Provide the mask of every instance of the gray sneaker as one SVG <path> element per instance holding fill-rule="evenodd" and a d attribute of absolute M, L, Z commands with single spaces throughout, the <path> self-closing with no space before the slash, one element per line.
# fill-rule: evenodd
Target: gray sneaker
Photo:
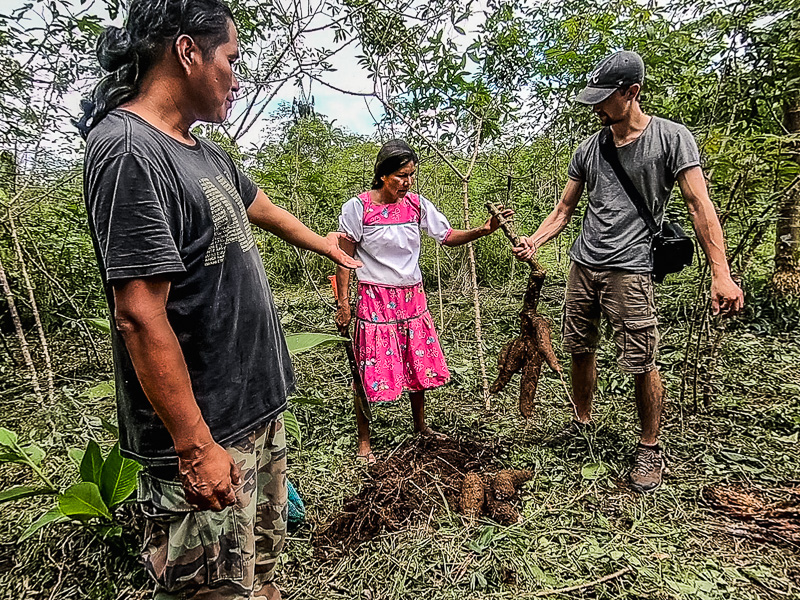
<path fill-rule="evenodd" d="M 642 493 L 651 492 L 661 485 L 666 466 L 660 446 L 647 446 L 640 443 L 637 448 L 634 465 L 630 475 L 631 487 L 634 491 Z"/>

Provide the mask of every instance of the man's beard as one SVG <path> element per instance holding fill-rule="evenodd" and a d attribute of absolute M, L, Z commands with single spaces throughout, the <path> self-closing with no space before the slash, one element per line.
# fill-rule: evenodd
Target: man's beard
<path fill-rule="evenodd" d="M 600 113 L 596 116 L 601 120 L 602 125 L 609 126 L 622 122 L 623 118 L 613 119 L 606 113 Z"/>

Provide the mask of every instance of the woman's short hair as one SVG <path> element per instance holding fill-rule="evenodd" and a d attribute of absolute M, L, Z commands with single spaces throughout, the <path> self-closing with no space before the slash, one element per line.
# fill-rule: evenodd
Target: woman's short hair
<path fill-rule="evenodd" d="M 229 41 L 229 23 L 233 21 L 233 16 L 227 5 L 220 0 L 132 0 L 124 28 L 112 26 L 105 29 L 98 39 L 96 53 L 100 65 L 108 74 L 99 81 L 92 94 L 92 98 L 83 100 L 81 105 L 85 113 L 76 124 L 83 137 L 111 111 L 137 95 L 143 77 L 161 57 L 166 49 L 181 35 L 190 35 L 201 49 L 205 58 L 210 57 L 220 45 Z"/>
<path fill-rule="evenodd" d="M 398 139 L 394 139 L 385 143 L 381 148 L 377 155 L 374 170 L 374 175 L 372 183 L 372 189 L 380 189 L 383 185 L 382 177 L 395 172 L 411 162 L 418 163 L 418 158 L 415 152 L 405 141 Z"/>

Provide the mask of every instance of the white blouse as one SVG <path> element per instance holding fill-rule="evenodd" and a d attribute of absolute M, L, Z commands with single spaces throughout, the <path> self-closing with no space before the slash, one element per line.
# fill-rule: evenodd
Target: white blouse
<path fill-rule="evenodd" d="M 432 203 L 422 196 L 410 193 L 397 203 L 382 205 L 373 204 L 369 198 L 369 191 L 344 203 L 339 219 L 339 231 L 344 232 L 356 245 L 355 257 L 363 263 L 363 267 L 356 269 L 356 275 L 360 282 L 391 286 L 410 286 L 422 281 L 419 260 L 421 245 L 420 229 L 441 244 L 446 240 L 452 229 L 447 219 Z"/>

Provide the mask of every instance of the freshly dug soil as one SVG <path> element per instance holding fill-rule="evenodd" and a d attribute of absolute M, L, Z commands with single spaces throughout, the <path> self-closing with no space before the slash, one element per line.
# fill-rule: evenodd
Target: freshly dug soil
<path fill-rule="evenodd" d="M 473 441 L 452 439 L 438 440 L 432 437 L 418 436 L 401 445 L 385 459 L 377 462 L 369 470 L 360 493 L 345 500 L 341 512 L 319 527 L 312 537 L 316 558 L 324 558 L 355 547 L 381 533 L 400 530 L 415 516 L 428 516 L 432 511 L 443 509 L 443 497 L 451 510 L 460 510 L 462 486 L 466 473 L 482 474 L 501 470 L 497 458 L 501 449 L 499 445 L 485 444 Z"/>

